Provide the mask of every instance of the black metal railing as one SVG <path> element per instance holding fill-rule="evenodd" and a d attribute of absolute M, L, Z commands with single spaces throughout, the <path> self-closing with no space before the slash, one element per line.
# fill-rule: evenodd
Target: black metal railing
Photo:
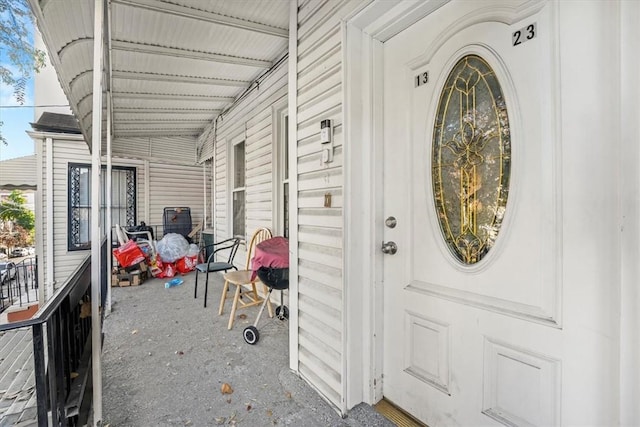
<path fill-rule="evenodd" d="M 0 312 L 1 312 L 12 306 L 24 306 L 38 301 L 37 291 L 38 287 L 38 266 L 36 257 L 28 257 L 16 263 L 11 262 L 7 263 L 7 267 L 4 273 L 3 278 L 0 284 Z"/>
<path fill-rule="evenodd" d="M 91 258 L 89 254 L 65 282 L 31 319 L 0 325 L 0 333 L 18 328 L 30 328 L 32 333 L 37 411 L 37 425 L 42 426 L 53 425 L 57 426 L 78 425 L 84 422 L 80 409 L 83 400 L 87 395 L 91 374 Z M 106 290 L 109 267 L 108 249 L 104 238 L 101 247 L 101 261 L 100 282 L 102 295 L 106 295 Z"/>

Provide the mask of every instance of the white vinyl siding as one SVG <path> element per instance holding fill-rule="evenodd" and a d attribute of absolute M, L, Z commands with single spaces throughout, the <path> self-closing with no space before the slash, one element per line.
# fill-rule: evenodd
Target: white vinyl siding
<path fill-rule="evenodd" d="M 329 1 L 299 1 L 298 23 L 297 94 L 298 247 L 299 372 L 305 378 L 336 406 L 341 407 L 343 398 L 343 335 L 345 328 L 342 311 L 344 286 L 343 273 L 343 181 L 342 40 L 340 21 L 361 5 L 361 1 Z M 330 119 L 333 126 L 333 161 L 328 163 L 321 162 L 320 121 Z M 324 196 L 331 193 L 331 207 L 324 207 Z"/>
<path fill-rule="evenodd" d="M 201 153 L 215 153 L 214 158 L 215 165 L 214 192 L 215 201 L 214 218 L 215 240 L 220 241 L 230 237 L 233 231 L 229 215 L 231 211 L 229 192 L 232 186 L 229 170 L 229 144 L 241 137 L 245 142 L 245 227 L 248 238 L 255 230 L 261 227 L 273 228 L 273 176 L 272 153 L 274 144 L 272 106 L 287 99 L 287 61 L 284 61 L 241 101 L 217 121 L 215 142 L 213 135 L 213 126 L 205 132 L 204 145 Z M 235 259 L 235 265 L 243 266 L 245 262 L 245 248 L 241 247 Z"/>
<path fill-rule="evenodd" d="M 204 217 L 204 191 L 205 182 L 210 183 L 210 167 L 190 164 L 172 164 L 114 157 L 111 162 L 115 166 L 136 167 L 136 185 L 137 223 L 144 221 L 150 225 L 158 225 L 158 237 L 162 236 L 162 219 L 164 207 L 190 207 L 194 227 Z M 87 250 L 67 251 L 68 219 L 68 163 L 91 164 L 91 158 L 86 143 L 82 141 L 54 140 L 53 144 L 54 216 L 53 232 L 54 258 L 54 279 L 58 287 L 64 282 L 89 252 Z M 52 148 L 43 143 L 41 162 L 43 182 L 38 183 L 42 196 L 42 205 L 36 215 L 42 215 L 42 230 L 37 230 L 42 236 L 42 248 L 43 258 L 40 262 L 44 283 L 48 281 L 46 274 L 46 230 L 47 224 L 45 215 L 47 207 L 45 178 L 46 150 Z"/>
<path fill-rule="evenodd" d="M 54 183 L 53 202 L 53 220 L 54 280 L 59 287 L 66 280 L 88 253 L 88 250 L 69 251 L 67 247 L 68 237 L 68 181 L 69 163 L 76 163 L 91 164 L 91 157 L 85 141 L 62 140 L 58 139 L 53 141 L 52 147 L 42 142 L 42 151 L 41 164 L 43 181 L 37 184 L 42 195 L 42 205 L 36 215 L 42 215 L 42 230 L 36 231 L 42 235 L 42 260 L 39 260 L 39 268 L 43 273 L 44 284 L 50 281 L 46 276 L 47 248 L 47 235 L 46 230 L 49 225 L 45 214 L 47 209 L 46 188 L 45 175 L 46 177 L 46 151 L 53 148 L 53 178 Z M 137 172 L 136 180 L 138 189 L 137 200 L 138 217 L 144 209 L 144 200 L 142 191 L 144 184 L 143 162 L 129 159 L 113 159 L 114 165 L 135 167 Z"/>
<path fill-rule="evenodd" d="M 157 238 L 161 238 L 163 231 L 163 218 L 164 208 L 183 207 L 190 208 L 193 228 L 204 219 L 204 192 L 205 170 L 208 170 L 206 181 L 210 182 L 209 169 L 203 169 L 203 165 L 184 165 L 149 162 L 149 216 L 147 224 L 157 226 Z M 143 218 L 140 211 L 138 217 Z"/>

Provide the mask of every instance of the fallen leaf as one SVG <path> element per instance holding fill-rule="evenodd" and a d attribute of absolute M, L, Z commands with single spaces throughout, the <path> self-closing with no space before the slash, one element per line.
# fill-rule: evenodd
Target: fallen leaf
<path fill-rule="evenodd" d="M 72 379 L 74 379 L 78 377 L 80 375 L 76 372 L 71 372 L 70 377 Z"/>
<path fill-rule="evenodd" d="M 249 411 L 253 408 L 252 407 L 251 404 L 247 404 L 246 408 L 248 412 Z"/>
<path fill-rule="evenodd" d="M 229 404 L 233 401 L 231 400 L 233 399 L 229 398 L 225 401 Z"/>
<path fill-rule="evenodd" d="M 218 425 L 221 425 L 225 423 L 226 422 L 226 418 L 224 417 L 219 417 L 215 418 L 215 420 Z"/>
<path fill-rule="evenodd" d="M 224 394 L 232 394 L 233 392 L 233 390 L 229 383 L 223 383 L 221 387 L 221 393 Z"/>
<path fill-rule="evenodd" d="M 272 417 L 273 415 L 273 414 L 272 410 L 268 409 L 266 412 L 266 414 L 268 417 Z"/>
<path fill-rule="evenodd" d="M 287 391 L 286 393 L 285 391 L 285 397 L 287 397 L 289 399 L 293 398 L 292 397 L 292 396 L 291 392 Z"/>
<path fill-rule="evenodd" d="M 191 420 L 187 420 L 184 425 L 187 426 L 193 425 L 192 421 Z"/>
<path fill-rule="evenodd" d="M 134 330 L 130 333 L 133 335 L 138 333 L 138 332 L 137 328 L 136 330 Z"/>
<path fill-rule="evenodd" d="M 243 320 L 247 318 L 247 315 L 245 314 L 240 314 L 239 313 L 238 318 Z"/>
<path fill-rule="evenodd" d="M 177 351 L 174 353 L 181 356 L 184 355 L 184 352 L 182 351 Z"/>

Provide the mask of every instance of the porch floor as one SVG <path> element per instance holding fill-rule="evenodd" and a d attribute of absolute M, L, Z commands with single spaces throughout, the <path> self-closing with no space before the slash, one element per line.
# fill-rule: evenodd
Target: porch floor
<path fill-rule="evenodd" d="M 288 368 L 288 323 L 270 318 L 264 313 L 259 326 L 260 341 L 252 346 L 245 343 L 242 334 L 244 327 L 253 323 L 258 312 L 258 306 L 238 311 L 247 318 L 237 318 L 232 330 L 226 330 L 231 303 L 229 298 L 223 316 L 217 316 L 218 304 L 223 282 L 219 274 L 211 274 L 207 308 L 203 308 L 204 280 L 199 280 L 198 299 L 193 298 L 195 273 L 183 276 L 183 285 L 167 289 L 163 288 L 167 279 L 152 279 L 136 287 L 112 288 L 112 311 L 104 323 L 103 378 L 103 425 L 118 426 L 183 425 L 203 426 L 218 425 L 270 426 L 277 425 L 310 426 L 394 426 L 368 405 L 360 404 L 344 419 L 309 386 Z M 226 382 L 234 391 L 230 394 L 221 394 L 221 387 Z"/>

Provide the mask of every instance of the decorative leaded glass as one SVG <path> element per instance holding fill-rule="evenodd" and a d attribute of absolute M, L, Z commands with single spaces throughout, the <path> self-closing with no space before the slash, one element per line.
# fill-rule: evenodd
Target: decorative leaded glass
<path fill-rule="evenodd" d="M 126 177 L 126 226 L 135 226 L 136 216 L 136 188 L 135 169 L 125 169 Z"/>
<path fill-rule="evenodd" d="M 90 236 L 91 232 L 91 164 L 77 164 L 69 163 L 68 194 L 69 205 L 68 226 L 68 250 L 82 250 L 91 248 Z M 111 229 L 113 224 L 119 224 L 125 226 L 136 226 L 136 169 L 132 167 L 114 166 L 112 170 L 112 187 L 111 214 L 112 224 L 107 228 L 106 223 L 106 196 L 107 190 L 103 172 L 100 177 L 100 223 L 102 230 Z"/>
<path fill-rule="evenodd" d="M 476 55 L 468 55 L 457 62 L 447 79 L 440 97 L 434 129 L 432 159 L 433 190 L 440 227 L 448 247 L 456 258 L 467 265 L 479 262 L 494 245 L 504 217 L 509 187 L 511 152 L 510 131 L 507 110 L 501 87 L 493 70 L 482 58 Z"/>

